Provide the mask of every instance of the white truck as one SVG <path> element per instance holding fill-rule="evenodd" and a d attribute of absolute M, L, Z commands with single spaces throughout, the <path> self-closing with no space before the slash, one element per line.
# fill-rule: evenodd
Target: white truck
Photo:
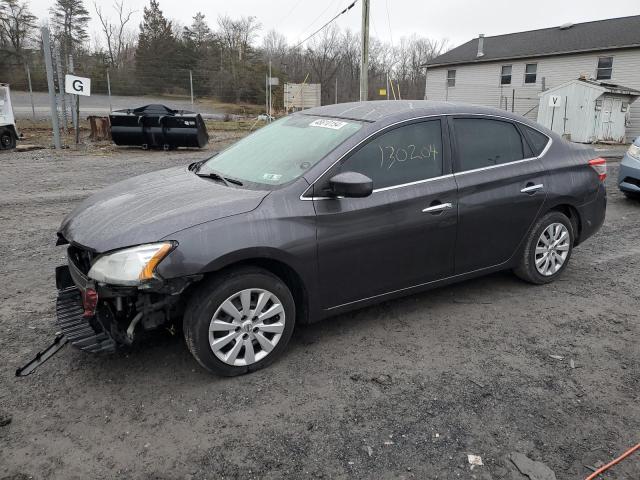
<path fill-rule="evenodd" d="M 10 96 L 9 84 L 0 83 L 0 150 L 9 150 L 16 147 L 16 142 L 19 137 L 15 122 Z"/>

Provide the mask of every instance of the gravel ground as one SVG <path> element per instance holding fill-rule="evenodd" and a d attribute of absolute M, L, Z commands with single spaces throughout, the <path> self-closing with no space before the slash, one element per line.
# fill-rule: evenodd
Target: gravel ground
<path fill-rule="evenodd" d="M 129 353 L 97 358 L 67 347 L 30 377 L 15 379 L 13 370 L 52 340 L 55 291 L 53 267 L 64 262 L 64 247 L 54 247 L 55 232 L 63 216 L 79 201 L 101 187 L 133 175 L 202 158 L 206 152 L 148 152 L 112 149 L 90 153 L 68 151 L 61 155 L 48 150 L 0 154 L 0 366 L 0 435 L 0 478 L 72 479 L 97 478 L 149 479 L 190 478 L 343 478 L 492 479 L 525 480 L 508 456 L 516 451 L 553 469 L 558 479 L 583 479 L 596 467 L 638 442 L 640 429 L 640 203 L 627 200 L 615 189 L 616 163 L 610 167 L 608 218 L 601 232 L 577 249 L 564 276 L 554 284 L 536 287 L 523 283 L 506 272 L 386 303 L 296 330 L 287 354 L 270 368 L 236 379 L 213 378 L 195 364 L 181 338 L 160 333 Z M 606 479 L 637 479 L 640 475 L 640 453 L 612 468 Z M 483 466 L 470 467 L 467 454 L 481 455 Z"/>

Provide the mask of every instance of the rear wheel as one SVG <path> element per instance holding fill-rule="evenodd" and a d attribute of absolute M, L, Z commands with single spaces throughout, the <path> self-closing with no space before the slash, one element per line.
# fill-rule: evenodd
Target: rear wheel
<path fill-rule="evenodd" d="M 255 371 L 272 363 L 285 349 L 294 329 L 295 317 L 295 306 L 292 294 L 284 282 L 270 272 L 256 268 L 241 268 L 220 275 L 202 286 L 191 298 L 184 316 L 184 333 L 188 348 L 199 363 L 210 372 L 225 376 L 233 376 Z"/>
<path fill-rule="evenodd" d="M 624 195 L 629 199 L 636 200 L 640 200 L 640 193 L 623 191 Z"/>
<path fill-rule="evenodd" d="M 574 230 L 573 225 L 567 216 L 562 213 L 553 211 L 546 214 L 535 224 L 527 239 L 520 263 L 514 271 L 517 276 L 526 281 L 536 284 L 550 283 L 560 276 L 568 264 L 572 251 L 574 239 Z"/>
<path fill-rule="evenodd" d="M 10 129 L 4 128 L 0 128 L 0 149 L 8 150 L 16 147 L 16 139 L 14 133 Z"/>

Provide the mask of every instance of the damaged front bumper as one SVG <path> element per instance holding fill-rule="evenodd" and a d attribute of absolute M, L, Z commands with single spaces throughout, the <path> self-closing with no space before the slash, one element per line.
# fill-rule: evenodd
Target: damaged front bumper
<path fill-rule="evenodd" d="M 167 280 L 156 278 L 138 286 L 120 286 L 96 282 L 87 275 L 92 260 L 91 253 L 71 244 L 68 250 L 68 265 L 56 267 L 56 283 L 58 290 L 58 317 L 56 321 L 73 346 L 92 353 L 111 352 L 119 345 L 131 345 L 140 331 L 152 330 L 164 326 L 172 330 L 173 321 L 182 316 L 182 293 L 193 282 L 199 280 L 202 276 L 196 276 Z"/>
<path fill-rule="evenodd" d="M 96 312 L 97 304 L 87 305 L 88 298 L 87 293 L 91 287 L 86 276 L 79 284 L 74 283 L 74 277 L 69 266 L 58 266 L 56 270 L 56 283 L 58 290 L 58 296 L 56 302 L 56 323 L 71 345 L 82 350 L 94 353 L 110 353 L 116 350 L 116 342 L 98 319 Z"/>
<path fill-rule="evenodd" d="M 131 346 L 141 332 L 164 327 L 173 333 L 175 322 L 181 320 L 184 307 L 184 293 L 188 286 L 201 279 L 202 274 L 167 280 L 157 278 L 138 286 L 122 286 L 97 283 L 87 276 L 92 258 L 90 252 L 71 244 L 68 248 L 68 264 L 56 267 L 55 275 L 58 294 L 56 302 L 56 324 L 60 330 L 52 344 L 40 352 L 27 364 L 17 369 L 16 376 L 27 376 L 68 343 L 81 350 L 92 353 L 112 353 L 120 346 Z"/>

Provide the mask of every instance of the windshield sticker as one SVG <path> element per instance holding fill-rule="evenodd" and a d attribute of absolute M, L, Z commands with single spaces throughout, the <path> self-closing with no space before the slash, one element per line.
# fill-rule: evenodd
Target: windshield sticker
<path fill-rule="evenodd" d="M 269 181 L 277 182 L 278 181 L 282 178 L 282 174 L 266 173 L 264 174 L 263 175 L 263 179 Z"/>
<path fill-rule="evenodd" d="M 347 122 L 338 121 L 334 120 L 322 119 L 317 119 L 309 124 L 309 126 L 327 128 L 337 130 L 348 124 Z"/>

